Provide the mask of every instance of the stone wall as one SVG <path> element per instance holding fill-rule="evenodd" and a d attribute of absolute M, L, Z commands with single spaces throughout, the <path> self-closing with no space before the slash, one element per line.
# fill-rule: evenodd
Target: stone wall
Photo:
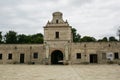
<path fill-rule="evenodd" d="M 20 54 L 24 54 L 24 63 L 33 63 L 31 62 L 39 63 L 43 63 L 44 53 L 44 49 L 43 45 L 37 44 L 30 44 L 32 45 L 26 44 L 1 44 L 0 47 L 0 54 L 2 54 L 2 60 L 1 58 L 0 63 L 4 63 L 2 64 L 9 63 L 7 64 L 11 63 L 15 63 L 13 64 L 20 63 Z M 34 59 L 33 56 L 34 53 L 38 53 L 38 58 Z M 12 53 L 12 59 L 8 59 L 10 53 L 11 55 Z"/>
<path fill-rule="evenodd" d="M 63 42 L 64 43 L 59 43 L 55 42 L 54 44 L 45 45 L 41 44 L 0 44 L 0 54 L 2 54 L 2 59 L 0 59 L 0 63 L 3 64 L 13 64 L 20 63 L 20 54 L 24 54 L 24 63 L 26 64 L 33 63 L 33 62 L 37 64 L 45 64 L 46 56 L 46 52 L 47 50 L 48 58 L 48 62 L 50 65 L 51 61 L 51 53 L 56 50 L 60 50 L 63 53 L 64 57 L 64 61 L 69 61 L 70 64 L 77 64 L 86 63 L 90 63 L 90 55 L 92 54 L 96 54 L 97 56 L 97 63 L 105 63 L 109 62 L 109 61 L 106 56 L 107 56 L 107 53 L 113 53 L 113 58 L 113 60 L 111 60 L 115 63 L 119 63 L 120 62 L 120 46 L 120 42 L 90 42 L 74 43 L 67 43 L 67 44 Z M 81 54 L 81 58 L 77 59 L 77 55 L 75 54 L 79 53 Z M 114 58 L 115 57 L 114 53 L 118 53 L 118 56 L 119 58 L 117 59 Z M 34 53 L 38 53 L 38 58 L 34 58 Z M 12 59 L 8 59 L 9 56 L 7 55 L 12 54 Z M 103 53 L 105 53 L 105 58 L 103 58 Z M 49 47 L 46 47 L 47 46 Z"/>
<path fill-rule="evenodd" d="M 71 52 L 71 58 L 70 56 L 71 62 L 72 64 L 77 63 L 82 63 L 86 62 L 90 63 L 90 54 L 97 54 L 98 58 L 96 59 L 98 59 L 98 63 L 106 63 L 110 60 L 106 59 L 108 58 L 104 59 L 102 58 L 102 54 L 105 53 L 106 53 L 107 56 L 107 53 L 113 53 L 113 58 L 116 57 L 114 55 L 114 53 L 118 53 L 119 59 L 113 59 L 113 60 L 113 62 L 118 63 L 120 60 L 120 42 L 83 42 L 81 43 L 72 43 L 71 46 L 71 50 L 70 48 Z M 81 53 L 81 59 L 76 59 L 76 53 Z"/>

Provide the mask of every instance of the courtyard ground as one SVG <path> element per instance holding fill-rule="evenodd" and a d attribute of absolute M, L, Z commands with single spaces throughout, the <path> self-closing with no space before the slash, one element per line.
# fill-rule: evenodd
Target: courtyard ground
<path fill-rule="evenodd" d="M 0 80 L 120 80 L 120 65 L 99 65 L 101 64 L 95 65 L 90 65 L 92 64 L 88 65 L 10 65 L 6 64 L 6 65 L 1 64 L 0 67 Z"/>

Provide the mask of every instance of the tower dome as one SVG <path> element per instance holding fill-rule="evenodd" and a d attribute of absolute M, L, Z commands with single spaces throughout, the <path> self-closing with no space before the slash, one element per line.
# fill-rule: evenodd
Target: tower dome
<path fill-rule="evenodd" d="M 56 27 L 65 26 L 63 27 L 67 26 L 68 28 L 69 25 L 67 21 L 64 21 L 62 16 L 64 15 L 60 12 L 54 12 L 52 15 L 52 20 L 50 22 L 49 20 L 46 26 L 48 27 L 49 26 L 53 27 L 54 26 Z"/>
<path fill-rule="evenodd" d="M 62 15 L 64 15 L 60 12 L 54 12 L 53 14 L 53 18 L 58 18 L 58 19 L 62 18 Z"/>

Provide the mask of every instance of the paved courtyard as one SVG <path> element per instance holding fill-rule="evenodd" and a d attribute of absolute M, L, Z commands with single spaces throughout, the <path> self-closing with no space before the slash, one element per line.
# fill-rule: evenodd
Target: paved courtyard
<path fill-rule="evenodd" d="M 100 64 L 96 65 L 7 65 L 9 64 L 5 65 L 1 64 L 0 67 L 0 80 L 120 80 L 120 65 L 98 65 Z"/>

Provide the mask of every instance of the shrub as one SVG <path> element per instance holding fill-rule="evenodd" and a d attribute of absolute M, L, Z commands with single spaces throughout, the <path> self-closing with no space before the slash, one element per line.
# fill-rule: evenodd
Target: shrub
<path fill-rule="evenodd" d="M 85 65 L 90 63 L 88 62 L 83 62 L 80 64 L 85 64 Z"/>
<path fill-rule="evenodd" d="M 35 62 L 28 62 L 28 64 L 35 64 Z"/>
<path fill-rule="evenodd" d="M 13 61 L 13 64 L 17 64 L 19 63 L 15 61 L 14 63 Z"/>
<path fill-rule="evenodd" d="M 113 61 L 109 61 L 106 63 L 110 64 L 114 64 L 114 62 Z"/>

